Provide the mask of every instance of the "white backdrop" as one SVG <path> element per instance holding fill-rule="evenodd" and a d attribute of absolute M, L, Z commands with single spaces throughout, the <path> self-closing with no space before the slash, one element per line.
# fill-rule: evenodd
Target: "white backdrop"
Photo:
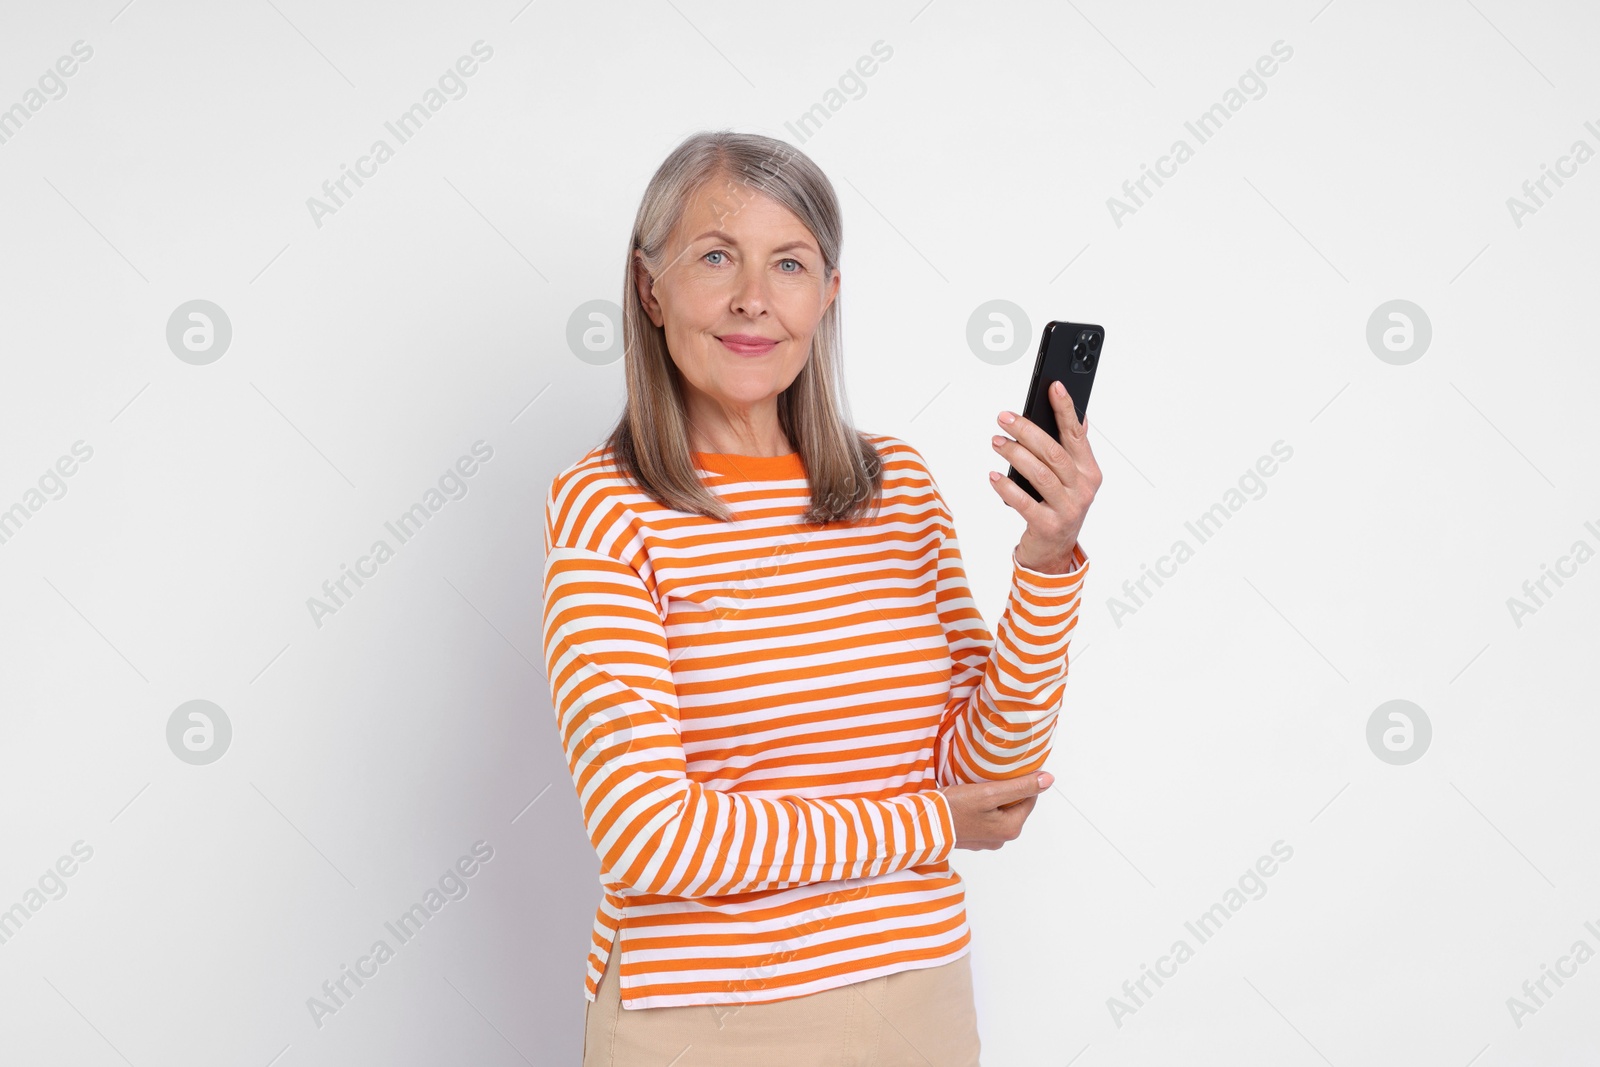
<path fill-rule="evenodd" d="M 0 1064 L 107 1065 L 577 1064 L 584 956 L 599 889 L 539 664 L 543 497 L 553 475 L 599 441 L 621 408 L 620 336 L 604 337 L 639 196 L 664 154 L 701 127 L 769 133 L 804 148 L 835 182 L 847 221 L 841 297 L 853 419 L 922 449 L 953 508 L 976 595 L 994 625 L 1022 523 L 987 484 L 998 410 L 1021 406 L 1039 329 L 1053 317 L 1104 324 L 1108 337 L 1089 422 L 1106 481 L 1081 538 L 1092 561 L 1048 791 L 1019 839 L 998 853 L 956 853 L 967 883 L 985 1064 L 1509 1065 L 1593 1063 L 1600 1054 L 1600 886 L 1594 702 L 1600 534 L 1593 311 L 1600 133 L 1595 9 L 1578 3 L 972 4 L 951 0 L 758 6 L 707 0 L 427 4 L 147 1 L 12 3 L 0 28 L 0 316 L 0 820 Z M 403 940 L 392 927 L 416 904 L 428 920 Z"/>

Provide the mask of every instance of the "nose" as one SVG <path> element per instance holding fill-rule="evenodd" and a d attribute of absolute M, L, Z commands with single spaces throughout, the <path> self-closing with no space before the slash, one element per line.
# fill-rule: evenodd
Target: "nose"
<path fill-rule="evenodd" d="M 742 265 L 737 277 L 731 300 L 731 309 L 737 313 L 753 316 L 762 314 L 766 307 L 766 277 L 764 267 L 756 264 L 747 263 Z"/>

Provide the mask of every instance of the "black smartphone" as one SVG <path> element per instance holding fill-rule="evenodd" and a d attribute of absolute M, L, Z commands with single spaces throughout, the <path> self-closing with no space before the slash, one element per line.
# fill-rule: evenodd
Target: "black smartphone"
<path fill-rule="evenodd" d="M 1052 382 L 1061 381 L 1072 399 L 1080 424 L 1085 414 L 1104 339 L 1104 329 L 1098 325 L 1051 321 L 1044 328 L 1022 415 L 1059 441 L 1060 431 L 1048 392 Z M 1008 477 L 1038 502 L 1042 497 L 1026 478 L 1012 466 L 1008 471 Z"/>

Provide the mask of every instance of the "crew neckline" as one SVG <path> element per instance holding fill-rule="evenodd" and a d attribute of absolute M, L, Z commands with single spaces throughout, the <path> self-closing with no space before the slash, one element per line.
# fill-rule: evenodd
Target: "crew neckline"
<path fill-rule="evenodd" d="M 692 451 L 692 456 L 700 467 L 740 480 L 788 480 L 805 478 L 805 468 L 798 451 L 776 456 L 753 456 L 737 454 Z"/>

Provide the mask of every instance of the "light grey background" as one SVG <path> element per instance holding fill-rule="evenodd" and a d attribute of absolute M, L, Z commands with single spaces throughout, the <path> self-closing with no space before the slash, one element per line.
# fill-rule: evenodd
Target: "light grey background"
<path fill-rule="evenodd" d="M 1109 333 L 1089 425 L 1106 480 L 1081 537 L 1092 563 L 1047 793 L 1017 843 L 955 858 L 967 883 L 985 1064 L 1580 1064 L 1599 1058 L 1600 962 L 1587 961 L 1530 1015 L 1507 1005 L 1580 940 L 1600 951 L 1594 697 L 1600 562 L 1587 561 L 1520 620 L 1507 603 L 1580 541 L 1600 548 L 1593 301 L 1600 161 L 1586 161 L 1530 215 L 1507 205 L 1581 139 L 1600 149 L 1595 10 L 1576 3 L 923 4 L 531 3 L 108 2 L 4 5 L 0 107 L 16 105 L 78 40 L 94 54 L 1 145 L 0 506 L 29 512 L 0 548 L 0 909 L 22 903 L 62 856 L 75 872 L 0 945 L 0 1063 L 87 1065 L 576 1064 L 581 1040 L 583 955 L 599 890 L 539 665 L 543 498 L 552 476 L 601 439 L 622 402 L 621 362 L 595 365 L 568 348 L 569 317 L 589 300 L 618 300 L 629 228 L 647 177 L 682 136 L 705 127 L 763 132 L 797 143 L 829 173 L 843 202 L 845 355 L 856 424 L 919 446 L 952 504 L 975 593 L 993 626 L 1022 522 L 987 485 L 998 410 L 1021 405 L 1037 330 L 1052 317 L 1102 323 Z M 494 850 L 455 899 L 319 1027 L 307 1005 L 480 840 Z M 480 39 L 494 54 L 338 211 L 315 222 L 307 205 Z M 306 606 L 479 440 L 494 454 L 320 627 Z M 1420 760 L 1396 766 L 1368 748 L 1368 718 L 1396 698 L 1423 708 L 1433 735 Z M 167 346 L 168 317 L 192 299 L 215 302 L 233 329 L 221 358 L 195 366 Z M 168 720 L 191 699 L 223 708 L 233 735 L 221 759 L 195 766 L 168 748 Z M 1421 357 L 1396 365 L 1368 347 L 1368 319 L 1392 299 L 1420 306 L 1433 334 Z M 993 299 L 1024 309 L 1019 359 L 997 366 L 967 347 L 969 318 Z M 1293 854 L 1206 944 L 1185 930 L 1281 839 Z M 1293 53 L 1205 144 L 1185 130 L 1281 40 Z M 1187 528 L 1280 441 L 1293 453 L 1204 545 Z M 1118 225 L 1106 203 L 1181 137 L 1194 155 Z M 1120 1020 L 1109 1002 L 1182 937 L 1195 955 Z M 1195 552 L 1130 615 L 1124 589 L 1182 538 Z M 35 512 L 27 494 L 79 440 L 93 452 Z M 851 92 L 828 95 L 878 40 L 893 54 Z M 802 140 L 789 125 L 818 103 L 829 117 Z"/>

